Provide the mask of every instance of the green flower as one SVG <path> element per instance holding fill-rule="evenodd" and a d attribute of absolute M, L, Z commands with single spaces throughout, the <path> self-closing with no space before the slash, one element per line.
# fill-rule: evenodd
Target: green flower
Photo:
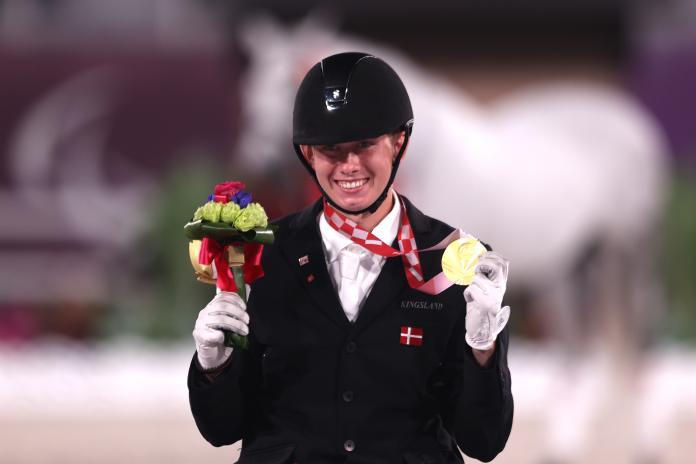
<path fill-rule="evenodd" d="M 254 228 L 265 228 L 268 224 L 268 219 L 265 211 L 261 205 L 255 202 L 248 205 L 240 211 L 234 222 L 234 226 L 241 231 L 247 231 Z"/>
<path fill-rule="evenodd" d="M 193 221 L 201 220 L 203 217 L 203 213 L 204 207 L 202 206 L 200 207 L 198 207 L 194 213 L 193 217 Z"/>
<path fill-rule="evenodd" d="M 223 205 L 220 215 L 221 221 L 230 224 L 234 224 L 235 220 L 239 214 L 241 210 L 240 206 L 233 202 L 228 202 Z"/>
<path fill-rule="evenodd" d="M 209 201 L 203 206 L 202 217 L 205 220 L 212 222 L 220 222 L 220 215 L 223 205 L 224 204 L 212 201 Z"/>

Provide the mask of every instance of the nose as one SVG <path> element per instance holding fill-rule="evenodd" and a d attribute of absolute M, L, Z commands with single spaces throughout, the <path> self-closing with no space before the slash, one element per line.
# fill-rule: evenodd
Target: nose
<path fill-rule="evenodd" d="M 341 165 L 341 170 L 345 172 L 352 172 L 359 169 L 360 165 L 360 157 L 354 151 L 349 151 L 345 156 Z"/>

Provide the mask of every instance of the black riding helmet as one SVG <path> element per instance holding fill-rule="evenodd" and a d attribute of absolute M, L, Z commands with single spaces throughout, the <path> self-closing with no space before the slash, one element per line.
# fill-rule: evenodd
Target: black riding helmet
<path fill-rule="evenodd" d="M 309 70 L 299 87 L 294 104 L 293 119 L 293 144 L 299 158 L 315 180 L 322 194 L 332 206 L 347 214 L 358 214 L 376 211 L 386 197 L 395 177 L 401 158 L 410 138 L 413 122 L 413 113 L 408 94 L 400 78 L 390 66 L 380 59 L 365 53 L 349 52 L 333 55 L 324 59 Z M 321 187 L 312 168 L 302 154 L 299 145 L 328 145 L 372 138 L 401 130 L 405 131 L 405 140 L 393 164 L 390 178 L 384 190 L 373 204 L 359 211 L 346 210 L 335 204 Z"/>

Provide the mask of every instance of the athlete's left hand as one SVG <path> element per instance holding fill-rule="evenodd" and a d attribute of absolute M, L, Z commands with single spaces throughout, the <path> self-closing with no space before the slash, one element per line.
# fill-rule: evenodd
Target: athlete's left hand
<path fill-rule="evenodd" d="M 475 268 L 475 275 L 473 281 L 464 291 L 464 297 L 467 304 L 466 325 L 466 342 L 473 348 L 479 350 L 487 350 L 493 348 L 497 336 L 504 328 L 509 318 L 510 312 L 509 306 L 501 307 L 508 276 L 509 261 L 501 255 L 495 252 L 486 252 L 479 260 Z"/>

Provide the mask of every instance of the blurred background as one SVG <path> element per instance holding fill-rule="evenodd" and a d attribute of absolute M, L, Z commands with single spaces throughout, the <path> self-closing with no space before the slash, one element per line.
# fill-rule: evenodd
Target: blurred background
<path fill-rule="evenodd" d="M 507 448 L 494 460 L 500 463 L 693 463 L 696 429 L 696 39 L 696 0 L 537 0 L 466 2 L 259 0 L 0 0 L 0 463 L 235 462 L 240 444 L 215 450 L 199 436 L 188 409 L 186 374 L 194 348 L 191 333 L 197 313 L 213 295 L 213 287 L 195 282 L 181 228 L 220 180 L 242 179 L 275 219 L 300 208 L 318 196 L 291 149 L 291 109 L 295 90 L 306 70 L 323 57 L 339 51 L 366 51 L 382 57 L 398 71 L 412 96 L 415 116 L 414 136 L 396 186 L 422 209 L 485 240 L 512 260 L 507 302 L 513 307 L 510 361 L 516 405 L 515 422 Z"/>

